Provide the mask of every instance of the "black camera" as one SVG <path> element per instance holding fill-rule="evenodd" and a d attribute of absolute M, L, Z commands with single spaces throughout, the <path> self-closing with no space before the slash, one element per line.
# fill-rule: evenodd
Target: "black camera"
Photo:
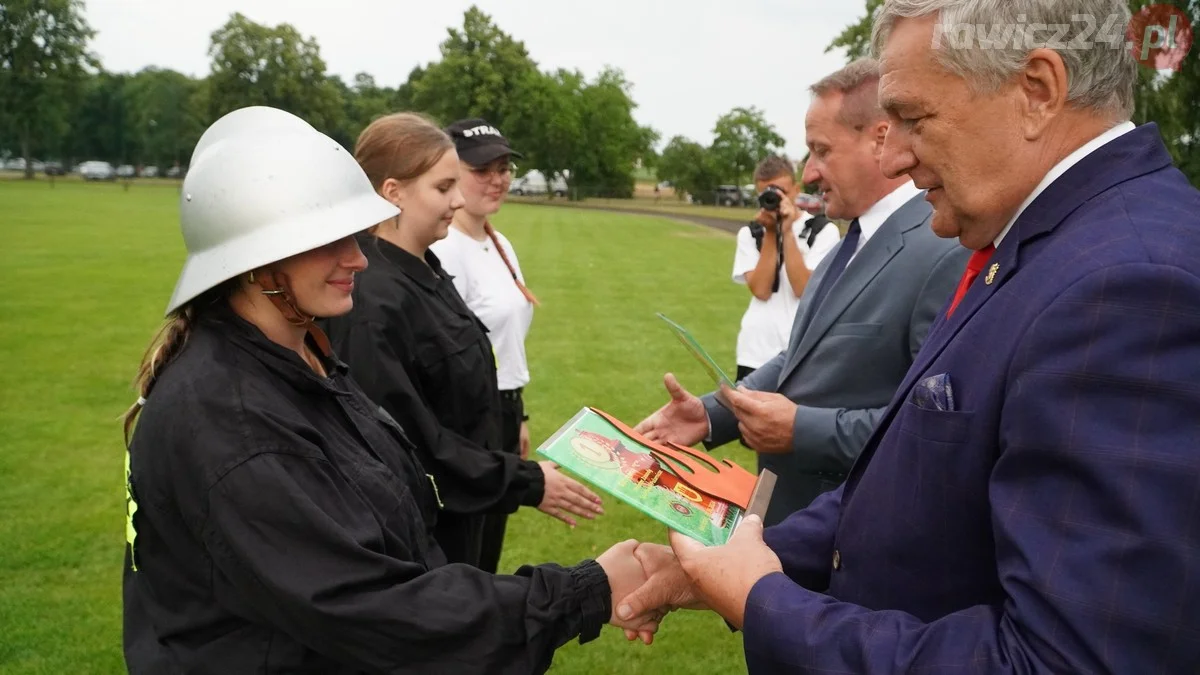
<path fill-rule="evenodd" d="M 769 186 L 763 192 L 759 194 L 757 199 L 760 207 L 765 210 L 774 212 L 779 210 L 780 206 L 785 195 L 781 189 L 775 186 Z"/>

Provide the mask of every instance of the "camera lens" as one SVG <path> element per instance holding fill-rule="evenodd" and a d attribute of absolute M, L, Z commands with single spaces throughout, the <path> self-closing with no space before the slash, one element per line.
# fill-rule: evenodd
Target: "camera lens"
<path fill-rule="evenodd" d="M 762 209 L 770 211 L 776 211 L 779 209 L 782 199 L 781 195 L 777 190 L 767 189 L 758 196 L 758 203 Z"/>

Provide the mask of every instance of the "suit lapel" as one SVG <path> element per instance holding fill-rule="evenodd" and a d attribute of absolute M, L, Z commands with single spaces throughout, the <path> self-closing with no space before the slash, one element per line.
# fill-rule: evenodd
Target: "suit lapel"
<path fill-rule="evenodd" d="M 899 391 L 907 392 L 928 367 L 941 353 L 974 315 L 1017 269 L 1019 243 L 1009 238 L 995 252 L 984 269 L 973 283 L 952 316 L 947 318 L 944 310 L 940 315 L 938 321 L 931 329 L 917 357 L 902 382 Z"/>
<path fill-rule="evenodd" d="M 944 350 L 967 322 L 1016 270 L 1018 244 L 1009 238 L 1005 240 L 963 298 L 952 317 L 946 318 L 945 313 L 949 306 L 949 301 L 933 324 L 914 362 L 906 374 L 883 417 L 878 423 L 848 475 L 843 495 L 843 504 L 853 494 L 858 478 L 869 462 L 879 444 L 916 381 L 926 374 L 927 369 Z M 991 284 L 987 282 L 991 274 Z"/>
<path fill-rule="evenodd" d="M 924 197 L 923 192 L 892 214 L 854 257 L 815 313 L 811 306 L 806 306 L 801 330 L 797 336 L 800 340 L 781 373 L 780 384 L 788 378 L 850 306 L 904 246 L 903 233 L 924 222 L 925 215 L 921 207 Z M 829 254 L 830 259 L 836 256 L 836 250 Z M 806 289 L 806 296 L 811 296 Z"/>

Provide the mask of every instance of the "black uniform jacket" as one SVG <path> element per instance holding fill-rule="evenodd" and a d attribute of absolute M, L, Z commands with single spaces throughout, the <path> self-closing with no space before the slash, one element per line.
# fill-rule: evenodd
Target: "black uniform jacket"
<path fill-rule="evenodd" d="M 424 261 L 385 240 L 363 235 L 358 241 L 369 262 L 368 269 L 357 276 L 354 294 L 354 308 L 349 314 L 323 322 L 337 355 L 348 364 L 352 375 L 371 399 L 379 404 L 413 435 L 426 468 L 435 476 L 444 508 L 442 520 L 435 534 L 451 560 L 477 564 L 483 513 L 511 513 L 521 505 L 537 506 L 543 499 L 544 477 L 537 463 L 502 451 L 502 416 L 493 350 L 483 325 L 464 303 L 434 254 L 427 252 Z"/>
<path fill-rule="evenodd" d="M 570 569 L 552 565 L 525 567 L 512 576 L 494 576 L 465 565 L 448 565 L 429 528 L 438 514 L 433 485 L 401 428 L 363 394 L 336 361 L 327 362 L 328 378 L 317 376 L 295 353 L 270 341 L 223 305 L 199 317 L 187 344 L 152 388 L 131 442 L 129 479 L 132 543 L 127 545 L 124 584 L 125 654 L 130 673 L 529 673 L 547 670 L 554 649 L 578 635 L 591 640 L 610 615 L 610 589 L 602 569 L 592 560 Z"/>

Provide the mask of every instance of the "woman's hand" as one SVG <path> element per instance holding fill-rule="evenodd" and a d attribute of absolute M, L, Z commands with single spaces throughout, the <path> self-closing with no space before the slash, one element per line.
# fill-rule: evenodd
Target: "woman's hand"
<path fill-rule="evenodd" d="M 577 524 L 570 513 L 590 520 L 603 513 L 600 497 L 583 485 L 558 471 L 558 465 L 551 461 L 538 462 L 544 474 L 545 485 L 543 500 L 538 506 L 538 510 L 561 520 L 574 528 Z"/>
<path fill-rule="evenodd" d="M 531 446 L 530 434 L 528 426 L 528 423 L 523 421 L 520 426 L 519 431 L 519 447 L 521 460 L 527 460 L 530 452 Z"/>
<path fill-rule="evenodd" d="M 646 584 L 648 575 L 642 560 L 635 555 L 639 543 L 635 540 L 627 540 L 611 547 L 596 559 L 607 575 L 612 595 L 612 605 L 614 612 L 610 619 L 609 623 L 623 629 L 629 640 L 641 639 L 647 645 L 651 644 L 666 610 L 654 607 L 639 615 L 628 615 L 622 619 L 617 616 L 616 609 L 624 600 Z"/>

